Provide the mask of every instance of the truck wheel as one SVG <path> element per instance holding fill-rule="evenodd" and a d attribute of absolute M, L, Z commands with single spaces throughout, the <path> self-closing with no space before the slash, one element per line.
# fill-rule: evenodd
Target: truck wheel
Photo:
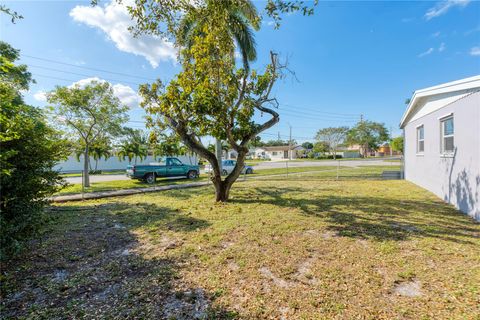
<path fill-rule="evenodd" d="M 152 184 L 156 182 L 156 178 L 154 173 L 149 173 L 145 176 L 145 180 L 148 184 Z"/>
<path fill-rule="evenodd" d="M 196 171 L 192 170 L 187 173 L 187 178 L 189 179 L 193 179 L 197 178 L 198 175 Z"/>
<path fill-rule="evenodd" d="M 250 168 L 249 167 L 246 171 L 246 174 L 252 174 L 253 172 L 254 171 Z"/>
<path fill-rule="evenodd" d="M 222 172 L 222 176 L 223 174 L 224 176 L 228 175 L 227 169 L 226 171 L 225 168 Z"/>

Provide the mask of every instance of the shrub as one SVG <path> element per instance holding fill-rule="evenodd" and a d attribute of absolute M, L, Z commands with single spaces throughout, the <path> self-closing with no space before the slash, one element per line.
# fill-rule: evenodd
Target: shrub
<path fill-rule="evenodd" d="M 316 159 L 334 159 L 334 157 L 333 155 L 320 155 L 316 157 L 314 158 Z M 338 159 L 340 159 L 344 157 L 341 155 L 337 155 L 335 158 Z"/>
<path fill-rule="evenodd" d="M 12 62 L 17 59 L 19 53 L 7 44 L 0 42 L 0 51 L 1 55 L 0 67 L 6 66 L 11 69 L 2 68 L 2 80 L 0 84 L 0 99 L 2 103 L 0 117 L 0 234 L 0 259 L 3 260 L 19 250 L 23 240 L 34 234 L 43 220 L 43 209 L 47 198 L 65 184 L 58 173 L 52 169 L 55 163 L 67 156 L 66 144 L 55 130 L 48 126 L 40 109 L 24 104 L 20 91 L 28 88 L 29 75 L 23 66 L 16 70 Z M 26 76 L 27 84 L 22 84 L 21 78 Z M 3 54 L 6 49 L 9 54 Z"/>

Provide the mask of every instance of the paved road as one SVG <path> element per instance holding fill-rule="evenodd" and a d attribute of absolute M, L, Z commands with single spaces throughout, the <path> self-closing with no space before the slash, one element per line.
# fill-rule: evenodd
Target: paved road
<path fill-rule="evenodd" d="M 345 166 L 354 167 L 358 166 L 379 165 L 389 165 L 398 166 L 400 162 L 391 162 L 378 159 L 371 160 L 362 160 L 340 161 L 292 161 L 288 163 L 288 167 L 294 167 L 333 166 L 337 166 L 339 162 L 341 166 Z M 110 181 L 127 180 L 131 179 L 124 174 L 115 174 L 110 175 L 90 175 L 90 182 L 101 182 Z M 254 170 L 268 169 L 279 168 L 285 168 L 287 164 L 283 161 L 265 161 L 253 166 Z M 64 179 L 71 184 L 81 184 L 82 178 L 80 177 L 69 177 Z"/>
<path fill-rule="evenodd" d="M 347 166 L 352 167 L 363 166 L 376 165 L 374 166 L 383 165 L 392 165 L 397 166 L 400 164 L 399 162 L 385 161 L 381 159 L 374 159 L 372 160 L 352 160 L 336 161 L 332 160 L 316 161 L 290 161 L 288 164 L 289 167 L 302 167 L 325 166 L 337 166 L 339 162 L 340 166 Z M 258 164 L 254 166 L 254 169 L 260 169 L 283 168 L 287 167 L 285 161 L 265 161 Z"/>

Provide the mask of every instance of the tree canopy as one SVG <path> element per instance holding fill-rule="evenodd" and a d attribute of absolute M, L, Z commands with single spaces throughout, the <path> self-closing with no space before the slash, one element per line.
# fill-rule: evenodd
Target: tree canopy
<path fill-rule="evenodd" d="M 390 145 L 393 151 L 395 151 L 402 152 L 403 154 L 404 148 L 404 140 L 403 136 L 393 138 L 390 142 Z"/>
<path fill-rule="evenodd" d="M 335 159 L 338 148 L 345 140 L 349 129 L 348 127 L 343 126 L 341 127 L 329 127 L 321 129 L 317 132 L 316 137 L 317 141 L 324 142 L 328 146 L 328 150 L 333 154 L 333 158 Z"/>
<path fill-rule="evenodd" d="M 348 131 L 347 136 L 347 143 L 351 145 L 356 144 L 360 145 L 363 151 L 365 157 L 369 150 L 377 150 L 380 145 L 384 142 L 388 141 L 389 138 L 388 131 L 383 123 L 381 123 L 365 120 L 367 121 L 361 121 L 355 126 Z"/>
<path fill-rule="evenodd" d="M 84 186 L 89 187 L 89 148 L 98 139 L 110 136 L 116 136 L 122 132 L 122 124 L 128 120 L 127 112 L 128 107 L 122 104 L 119 99 L 115 96 L 111 85 L 107 82 L 92 81 L 92 82 L 83 87 L 77 84 L 69 87 L 62 87 L 58 86 L 52 91 L 47 94 L 47 100 L 51 105 L 51 109 L 54 115 L 56 123 L 69 134 L 75 136 L 82 141 L 85 148 L 84 155 Z"/>

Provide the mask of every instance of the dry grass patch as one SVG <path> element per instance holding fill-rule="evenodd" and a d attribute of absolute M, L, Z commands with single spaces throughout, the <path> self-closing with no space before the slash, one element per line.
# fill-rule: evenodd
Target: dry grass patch
<path fill-rule="evenodd" d="M 45 230 L 45 234 L 31 244 L 31 250 L 10 265 L 5 266 L 2 311 L 8 317 L 99 317 L 189 319 L 196 318 L 233 319 L 475 319 L 480 313 L 480 225 L 423 190 L 405 181 L 303 181 L 299 178 L 286 181 L 249 181 L 237 184 L 232 193 L 232 201 L 227 204 L 213 204 L 212 188 L 167 191 L 161 193 L 60 205 L 51 213 L 56 218 Z"/>

